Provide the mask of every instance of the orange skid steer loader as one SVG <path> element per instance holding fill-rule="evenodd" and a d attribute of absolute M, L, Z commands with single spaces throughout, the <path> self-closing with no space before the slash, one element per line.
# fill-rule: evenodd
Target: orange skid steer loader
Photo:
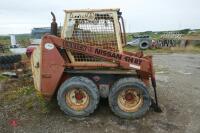
<path fill-rule="evenodd" d="M 92 113 L 97 107 L 101 96 L 102 98 L 108 98 L 110 109 L 117 115 L 122 118 L 128 118 L 133 119 L 143 116 L 149 109 L 151 105 L 154 107 L 155 111 L 161 111 L 158 105 L 156 90 L 155 74 L 153 69 L 152 58 L 151 56 L 144 56 L 142 52 L 135 53 L 123 51 L 123 47 L 126 43 L 126 37 L 123 18 L 119 9 L 88 9 L 84 10 L 65 10 L 65 18 L 60 37 L 57 34 L 57 26 L 55 16 L 52 12 L 53 20 L 51 27 L 52 34 L 44 36 L 41 43 L 33 53 L 31 58 L 31 62 L 35 88 L 40 91 L 43 96 L 47 99 L 51 99 L 53 95 L 57 94 L 57 100 L 61 110 L 65 112 L 68 115 L 74 117 L 85 117 Z M 153 101 L 149 93 L 150 80 L 151 80 L 155 96 Z"/>

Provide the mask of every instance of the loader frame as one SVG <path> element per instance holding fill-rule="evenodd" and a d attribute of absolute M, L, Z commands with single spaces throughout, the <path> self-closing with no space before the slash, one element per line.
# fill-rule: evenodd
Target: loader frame
<path fill-rule="evenodd" d="M 107 87 L 103 86 L 103 88 L 107 88 L 109 89 L 113 82 L 117 80 L 121 77 L 135 77 L 140 79 L 148 86 L 150 86 L 149 80 L 151 79 L 152 85 L 154 89 L 155 95 L 156 107 L 158 107 L 156 88 L 155 74 L 153 69 L 152 56 L 144 56 L 142 52 L 135 53 L 123 51 L 123 47 L 126 43 L 124 26 L 122 17 L 119 9 L 108 9 L 104 10 L 98 9 L 100 10 L 65 10 L 66 15 L 63 28 L 61 34 L 61 38 L 53 35 L 45 35 L 42 39 L 41 45 L 35 50 L 32 56 L 31 61 L 32 68 L 35 87 L 39 90 L 46 99 L 51 99 L 57 90 L 64 81 L 74 75 L 83 75 L 90 78 L 101 88 L 100 85 L 107 84 Z M 104 82 L 103 78 L 108 79 L 109 75 L 113 76 L 113 78 L 115 74 L 117 79 Z M 69 33 L 69 21 L 72 21 L 73 25 L 73 32 Z M 88 24 L 92 24 L 86 26 L 86 28 L 90 27 L 90 31 L 84 31 L 84 26 L 78 26 L 81 24 Z M 98 25 L 100 22 L 101 27 L 97 29 L 93 28 L 93 25 Z M 109 30 L 107 29 L 107 25 L 110 25 Z M 102 16 L 107 17 L 102 20 Z M 98 31 L 102 29 L 106 29 L 103 31 Z M 119 20 L 119 19 L 121 19 L 121 24 Z M 78 57 L 77 60 L 74 58 Z"/>

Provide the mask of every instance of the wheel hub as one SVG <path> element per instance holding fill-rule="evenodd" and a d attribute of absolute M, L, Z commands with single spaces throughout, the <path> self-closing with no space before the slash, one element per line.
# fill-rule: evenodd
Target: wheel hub
<path fill-rule="evenodd" d="M 79 92 L 75 92 L 75 96 L 76 100 L 81 100 L 85 97 L 84 96 L 79 90 Z"/>
<path fill-rule="evenodd" d="M 89 94 L 88 96 L 87 92 L 80 88 L 74 88 L 72 89 L 68 92 L 66 94 L 66 102 L 68 106 L 74 110 L 78 111 L 83 110 L 89 105 Z"/>
<path fill-rule="evenodd" d="M 128 101 L 129 101 L 133 100 L 134 96 L 130 93 L 129 93 L 125 95 L 125 99 Z"/>
<path fill-rule="evenodd" d="M 120 109 L 126 112 L 135 112 L 142 106 L 143 102 L 143 98 L 140 93 L 141 92 L 136 91 L 134 88 L 130 88 L 130 89 L 123 90 L 119 93 L 118 97 L 117 101 L 118 99 L 118 104 Z"/>

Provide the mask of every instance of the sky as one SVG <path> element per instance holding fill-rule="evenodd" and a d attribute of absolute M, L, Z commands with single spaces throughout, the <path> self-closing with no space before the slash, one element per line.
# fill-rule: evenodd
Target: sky
<path fill-rule="evenodd" d="M 62 25 L 64 20 L 64 9 L 84 9 L 88 8 L 92 9 L 107 8 L 120 8 L 125 21 L 126 32 L 158 31 L 175 30 L 190 28 L 193 29 L 200 28 L 200 0 L 1 0 L 0 9 L 0 34 L 13 34 L 30 33 L 32 28 L 37 27 L 49 27 L 52 19 L 50 12 L 53 11 L 57 17 L 57 21 L 58 25 Z"/>

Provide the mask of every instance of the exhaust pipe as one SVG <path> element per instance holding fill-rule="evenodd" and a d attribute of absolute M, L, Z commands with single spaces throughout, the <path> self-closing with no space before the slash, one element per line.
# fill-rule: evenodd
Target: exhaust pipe
<path fill-rule="evenodd" d="M 51 34 L 57 36 L 57 26 L 55 14 L 52 12 L 51 13 L 52 17 L 53 17 L 51 25 Z"/>

